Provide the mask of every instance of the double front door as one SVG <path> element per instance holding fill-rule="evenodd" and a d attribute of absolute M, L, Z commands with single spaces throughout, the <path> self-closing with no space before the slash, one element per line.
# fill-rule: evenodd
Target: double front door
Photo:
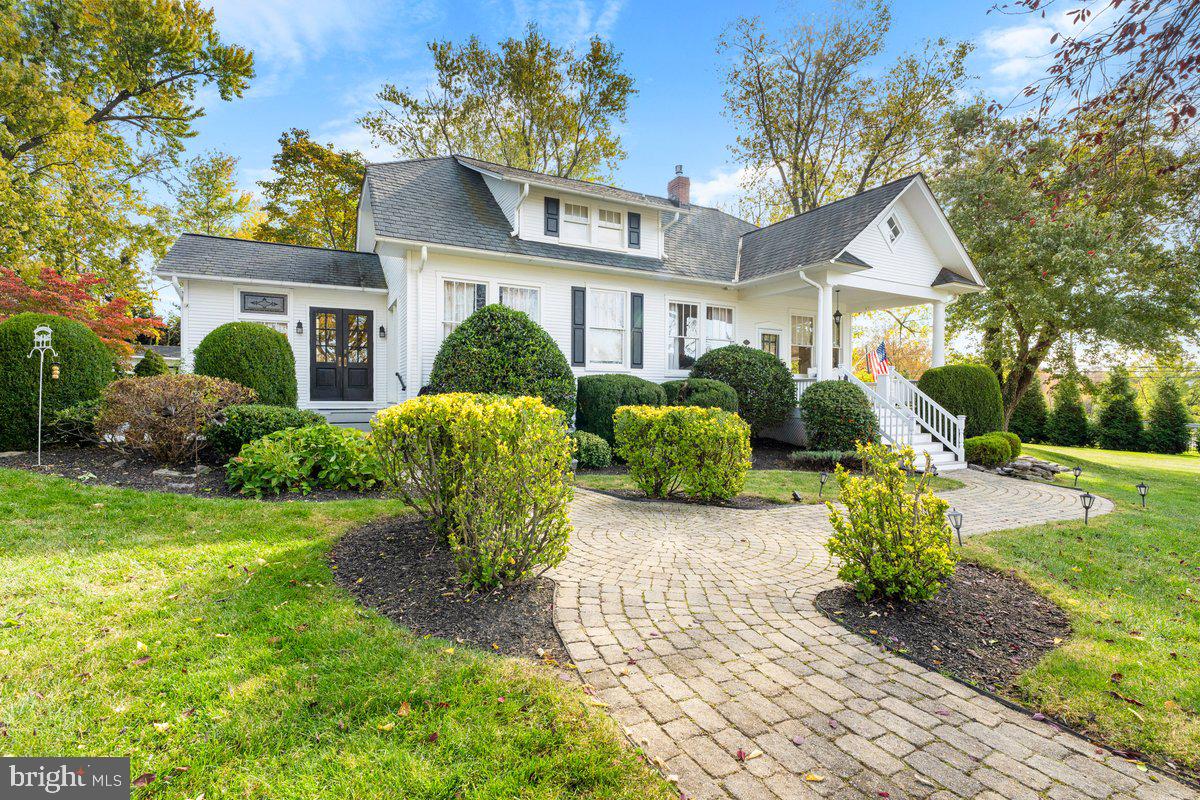
<path fill-rule="evenodd" d="M 310 369 L 310 398 L 314 400 L 373 401 L 373 315 L 372 311 L 325 308 L 312 308 L 311 312 Z"/>

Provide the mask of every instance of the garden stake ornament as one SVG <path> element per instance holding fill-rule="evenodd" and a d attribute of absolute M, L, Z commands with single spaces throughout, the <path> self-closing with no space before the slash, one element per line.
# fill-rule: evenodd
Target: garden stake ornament
<path fill-rule="evenodd" d="M 58 380 L 60 376 L 60 370 L 57 353 L 52 346 L 52 329 L 44 324 L 36 327 L 33 334 L 34 338 L 33 348 L 26 358 L 31 358 L 36 352 L 39 356 L 38 375 L 38 433 L 37 466 L 42 466 L 42 426 L 43 404 L 43 391 L 45 356 L 47 351 L 53 354 L 52 369 L 52 380 Z"/>

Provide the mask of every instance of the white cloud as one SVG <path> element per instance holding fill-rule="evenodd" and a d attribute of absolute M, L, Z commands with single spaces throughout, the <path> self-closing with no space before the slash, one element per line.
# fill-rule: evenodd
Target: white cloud
<path fill-rule="evenodd" d="M 1055 27 L 1041 23 L 1032 23 L 1006 28 L 984 30 L 981 38 L 982 53 L 992 60 L 990 71 L 993 76 L 1004 81 L 1015 81 L 1043 72 L 1053 47 L 1050 40 L 1057 31 Z"/>
<path fill-rule="evenodd" d="M 555 40 L 567 44 L 576 44 L 597 36 L 604 38 L 610 35 L 616 25 L 624 5 L 624 0 L 602 0 L 595 2 L 588 0 L 512 0 L 512 18 L 519 28 L 531 21 L 536 22 L 546 35 Z"/>
<path fill-rule="evenodd" d="M 719 203 L 733 204 L 742 192 L 742 185 L 748 173 L 747 168 L 743 167 L 732 170 L 718 170 L 711 173 L 709 179 L 692 182 L 690 193 L 692 202 L 699 205 L 713 206 Z"/>

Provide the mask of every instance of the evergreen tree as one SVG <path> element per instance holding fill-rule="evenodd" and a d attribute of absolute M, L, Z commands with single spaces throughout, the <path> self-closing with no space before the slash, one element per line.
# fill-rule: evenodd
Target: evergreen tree
<path fill-rule="evenodd" d="M 1048 422 L 1048 407 L 1039 380 L 1028 388 L 1017 404 L 1008 425 L 1008 431 L 1018 435 L 1023 442 L 1031 443 L 1043 441 L 1046 436 L 1046 429 Z"/>
<path fill-rule="evenodd" d="M 1159 383 L 1154 401 L 1148 413 L 1148 425 L 1145 437 L 1146 447 L 1152 452 L 1170 454 L 1184 453 L 1189 447 L 1191 434 L 1188 424 L 1190 420 L 1187 409 L 1183 401 L 1179 383 L 1172 377 L 1166 376 Z"/>
<path fill-rule="evenodd" d="M 1101 390 L 1101 407 L 1097 418 L 1099 444 L 1103 449 L 1133 451 L 1143 450 L 1145 437 L 1142 416 L 1136 404 L 1136 395 L 1131 385 L 1128 370 L 1119 364 L 1111 370 Z"/>
<path fill-rule="evenodd" d="M 1050 444 L 1064 446 L 1086 446 L 1089 441 L 1088 422 L 1079 391 L 1078 378 L 1070 373 L 1056 384 L 1053 396 L 1053 409 L 1048 418 L 1044 437 Z"/>

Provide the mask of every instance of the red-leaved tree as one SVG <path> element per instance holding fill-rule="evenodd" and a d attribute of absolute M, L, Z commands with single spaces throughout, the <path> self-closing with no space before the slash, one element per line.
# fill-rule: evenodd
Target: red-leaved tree
<path fill-rule="evenodd" d="M 158 317 L 134 317 L 129 300 L 120 297 L 104 298 L 102 291 L 106 282 L 88 274 L 68 279 L 51 268 L 43 268 L 35 280 L 29 282 L 10 268 L 0 268 L 0 321 L 17 314 L 28 312 L 51 314 L 79 321 L 92 329 L 117 356 L 127 357 L 133 353 L 132 341 L 140 335 L 156 338 L 164 325 Z"/>

